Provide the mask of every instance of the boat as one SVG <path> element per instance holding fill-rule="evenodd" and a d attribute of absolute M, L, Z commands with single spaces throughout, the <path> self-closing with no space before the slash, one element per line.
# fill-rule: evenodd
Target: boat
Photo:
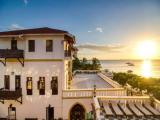
<path fill-rule="evenodd" d="M 129 62 L 125 63 L 129 66 L 135 66 L 133 63 Z"/>
<path fill-rule="evenodd" d="M 128 70 L 127 73 L 133 73 L 133 71 L 132 70 Z"/>

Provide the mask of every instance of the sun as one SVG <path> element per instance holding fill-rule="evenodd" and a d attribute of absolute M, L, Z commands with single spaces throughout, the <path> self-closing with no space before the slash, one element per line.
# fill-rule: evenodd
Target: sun
<path fill-rule="evenodd" d="M 145 40 L 147 41 L 143 41 L 139 43 L 136 50 L 140 58 L 145 59 L 151 59 L 155 56 L 156 52 L 156 43 L 154 41 L 150 40 Z"/>

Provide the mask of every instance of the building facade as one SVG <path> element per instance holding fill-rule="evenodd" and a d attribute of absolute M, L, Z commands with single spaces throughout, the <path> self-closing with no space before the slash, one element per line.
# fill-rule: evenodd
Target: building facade
<path fill-rule="evenodd" d="M 75 37 L 66 31 L 48 28 L 37 28 L 35 29 L 18 30 L 12 31 L 0 32 L 0 59 L 1 57 L 0 69 L 0 118 L 15 118 L 19 120 L 22 120 L 26 118 L 36 118 L 40 119 L 53 118 L 58 118 L 63 117 L 63 111 L 62 90 L 67 89 L 68 85 L 68 81 L 71 81 L 72 77 L 72 58 L 75 48 L 74 50 Z"/>
<path fill-rule="evenodd" d="M 150 119 L 159 120 L 160 112 L 160 101 L 157 100 L 147 95 L 137 93 L 133 88 L 124 87 L 112 80 L 112 76 L 105 73 L 105 72 L 94 70 L 79 70 L 72 72 L 72 58 L 75 54 L 77 50 L 74 46 L 75 42 L 75 37 L 66 31 L 49 28 L 40 28 L 10 31 L 0 32 L 0 120 L 55 120 L 53 119 L 73 120 L 98 119 L 96 120 L 110 119 Z"/>

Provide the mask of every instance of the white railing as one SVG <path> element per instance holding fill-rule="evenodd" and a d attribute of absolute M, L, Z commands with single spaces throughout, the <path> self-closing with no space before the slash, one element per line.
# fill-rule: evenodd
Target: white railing
<path fill-rule="evenodd" d="M 155 107 L 159 112 L 160 110 L 160 101 L 156 99 L 154 99 L 154 103 Z"/>
<path fill-rule="evenodd" d="M 77 73 L 84 73 L 89 74 L 102 72 L 99 70 L 76 70 L 73 72 L 73 76 Z"/>
<path fill-rule="evenodd" d="M 92 89 L 73 89 L 69 90 L 63 90 L 63 98 L 89 98 L 93 97 L 93 94 L 94 90 Z M 96 89 L 96 96 L 126 96 L 126 94 L 127 94 L 125 89 L 121 88 L 109 88 L 105 89 Z"/>
<path fill-rule="evenodd" d="M 96 117 L 97 120 L 100 120 L 101 116 L 100 111 L 101 113 L 100 105 L 98 101 L 97 97 L 93 97 L 94 105 L 95 109 Z"/>
<path fill-rule="evenodd" d="M 149 102 L 150 101 L 150 97 L 148 96 L 99 96 L 96 98 L 103 100 L 107 100 L 112 101 L 110 100 L 119 102 L 121 101 L 124 102 L 138 102 L 142 103 L 145 102 Z"/>
<path fill-rule="evenodd" d="M 117 88 L 121 87 L 121 85 L 115 81 L 111 79 L 105 75 L 101 73 L 98 73 L 99 78 L 100 77 L 107 82 L 112 86 L 115 88 Z"/>

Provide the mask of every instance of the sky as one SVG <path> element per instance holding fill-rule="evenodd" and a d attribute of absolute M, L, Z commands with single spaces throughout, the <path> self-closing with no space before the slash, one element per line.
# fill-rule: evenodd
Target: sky
<path fill-rule="evenodd" d="M 0 31 L 19 29 L 35 28 L 42 27 L 48 27 L 66 30 L 76 36 L 76 46 L 79 48 L 78 55 L 80 58 L 85 57 L 89 59 L 96 57 L 100 59 L 139 59 L 140 57 L 136 51 L 138 45 L 141 41 L 150 40 L 155 42 L 157 46 L 156 51 L 156 55 L 152 56 L 152 59 L 160 59 L 160 49 L 158 46 L 160 43 L 160 0 L 0 0 Z"/>

